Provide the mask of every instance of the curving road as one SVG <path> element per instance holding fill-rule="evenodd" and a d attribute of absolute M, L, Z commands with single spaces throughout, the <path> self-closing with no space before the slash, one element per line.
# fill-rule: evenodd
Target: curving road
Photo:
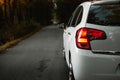
<path fill-rule="evenodd" d="M 6 51 L 4 53 L 0 54 L 0 80 L 68 80 L 68 69 L 62 55 L 62 30 L 59 29 L 58 26 L 54 25 L 52 25 L 44 28 L 40 31 L 35 34 L 27 39 L 21 42 L 15 46 L 11 48 L 10 48 Z"/>

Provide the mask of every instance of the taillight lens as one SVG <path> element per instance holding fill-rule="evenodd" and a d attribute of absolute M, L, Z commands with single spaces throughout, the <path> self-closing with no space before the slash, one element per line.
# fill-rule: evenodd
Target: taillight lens
<path fill-rule="evenodd" d="M 77 31 L 76 36 L 76 43 L 77 47 L 82 49 L 86 49 L 90 50 L 91 49 L 90 42 L 90 41 L 100 39 L 98 40 L 102 39 L 106 39 L 106 36 L 104 31 L 95 29 L 87 28 L 83 27 L 85 28 L 81 28 Z"/>

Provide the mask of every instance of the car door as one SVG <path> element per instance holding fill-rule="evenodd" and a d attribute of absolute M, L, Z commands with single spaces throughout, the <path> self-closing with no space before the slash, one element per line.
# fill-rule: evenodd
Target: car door
<path fill-rule="evenodd" d="M 64 47 L 66 55 L 65 53 L 65 55 L 67 63 L 69 62 L 69 58 L 70 44 L 72 43 L 70 43 L 73 36 L 74 31 L 77 24 L 78 18 L 81 11 L 81 7 L 79 7 L 81 6 L 77 7 L 70 19 L 67 26 L 66 25 L 66 29 L 64 31 L 64 36 L 63 34 L 64 42 Z"/>

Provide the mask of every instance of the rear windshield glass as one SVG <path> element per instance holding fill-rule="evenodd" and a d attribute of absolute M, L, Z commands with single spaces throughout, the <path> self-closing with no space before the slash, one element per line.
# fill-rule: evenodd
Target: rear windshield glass
<path fill-rule="evenodd" d="M 92 5 L 90 9 L 88 17 L 88 21 L 86 22 L 93 24 L 102 25 L 111 26 L 109 25 L 114 26 L 120 26 L 120 5 Z"/>

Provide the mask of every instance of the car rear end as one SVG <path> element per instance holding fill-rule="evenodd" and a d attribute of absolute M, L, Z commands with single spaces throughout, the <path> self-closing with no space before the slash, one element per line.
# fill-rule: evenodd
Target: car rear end
<path fill-rule="evenodd" d="M 76 46 L 78 50 L 76 52 L 77 54 L 75 55 L 71 55 L 73 56 L 72 63 L 74 63 L 74 65 L 73 69 L 76 80 L 110 80 L 120 80 L 120 1 L 118 0 L 115 1 L 111 1 L 101 2 L 93 2 L 90 7 L 86 24 L 86 26 L 81 28 L 77 30 L 76 35 Z"/>

